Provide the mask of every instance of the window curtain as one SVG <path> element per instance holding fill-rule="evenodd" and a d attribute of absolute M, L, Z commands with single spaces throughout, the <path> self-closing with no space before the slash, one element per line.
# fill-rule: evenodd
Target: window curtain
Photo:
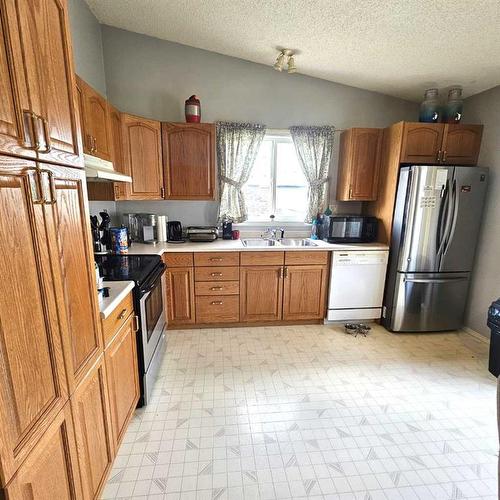
<path fill-rule="evenodd" d="M 216 122 L 217 138 L 217 152 L 219 175 L 219 196 L 220 202 L 218 218 L 220 222 L 226 218 L 236 222 L 244 222 L 248 217 L 242 188 L 248 180 L 266 130 L 264 125 L 246 123 Z"/>
<path fill-rule="evenodd" d="M 334 137 L 334 132 L 335 128 L 332 126 L 317 126 L 313 127 L 301 126 L 292 126 L 290 131 L 295 147 L 298 159 L 309 186 L 308 197 L 308 210 L 305 222 L 310 222 L 315 218 L 317 213 L 320 213 L 325 210 L 327 205 L 328 185 L 327 183 L 330 163 L 333 151 Z"/>

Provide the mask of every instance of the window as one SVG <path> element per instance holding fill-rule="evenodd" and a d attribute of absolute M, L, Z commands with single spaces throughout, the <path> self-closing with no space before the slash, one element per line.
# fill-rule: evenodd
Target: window
<path fill-rule="evenodd" d="M 308 184 L 300 166 L 292 139 L 288 134 L 282 136 L 267 134 L 262 142 L 258 155 L 249 179 L 243 189 L 248 212 L 248 222 L 268 221 L 271 214 L 275 216 L 275 221 L 303 222 L 307 211 L 307 202 Z"/>

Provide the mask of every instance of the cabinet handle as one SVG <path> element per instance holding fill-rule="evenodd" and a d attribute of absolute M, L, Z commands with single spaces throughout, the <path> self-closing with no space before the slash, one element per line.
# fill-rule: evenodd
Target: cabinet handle
<path fill-rule="evenodd" d="M 45 143 L 45 149 L 41 152 L 45 153 L 49 153 L 51 151 L 52 147 L 49 129 L 48 120 L 42 117 L 38 117 L 39 120 L 41 120 Z"/>
<path fill-rule="evenodd" d="M 223 273 L 219 272 L 215 272 L 211 273 L 211 276 L 214 277 L 222 277 L 223 275 Z"/>
<path fill-rule="evenodd" d="M 29 187 L 33 204 L 44 204 L 45 203 L 43 192 L 41 188 L 40 179 L 38 172 L 34 169 L 27 169 L 26 172 L 28 179 L 29 183 Z"/>
<path fill-rule="evenodd" d="M 93 152 L 92 137 L 90 134 L 87 134 L 87 146 L 89 150 L 91 153 Z"/>
<path fill-rule="evenodd" d="M 95 136 L 93 139 L 94 139 L 94 152 L 97 152 L 98 150 L 97 144 L 97 140 Z"/>
<path fill-rule="evenodd" d="M 223 260 L 223 258 L 218 257 L 220 258 L 211 257 L 213 258 L 208 259 L 212 262 L 222 262 Z"/>
<path fill-rule="evenodd" d="M 223 301 L 213 301 L 212 300 L 211 305 L 222 305 L 223 303 Z"/>
<path fill-rule="evenodd" d="M 284 269 L 284 278 L 286 279 L 288 276 L 288 269 L 286 266 Z"/>
<path fill-rule="evenodd" d="M 127 311 L 127 309 L 123 309 L 118 316 L 118 319 L 121 320 L 125 318 Z"/>
<path fill-rule="evenodd" d="M 447 158 L 447 151 L 445 151 L 447 150 L 443 151 L 442 158 L 442 162 L 446 162 Z"/>
<path fill-rule="evenodd" d="M 160 190 L 160 194 L 161 198 L 165 198 L 165 191 L 164 187 L 161 187 Z"/>
<path fill-rule="evenodd" d="M 349 197 L 350 199 L 354 196 L 352 194 L 353 192 L 352 185 L 350 185 L 349 190 Z"/>
<path fill-rule="evenodd" d="M 42 184 L 42 194 L 45 190 L 43 180 L 45 174 L 46 176 L 47 182 L 49 190 L 50 198 L 44 197 L 43 203 L 48 205 L 52 205 L 56 204 L 57 199 L 56 198 L 56 193 L 54 180 L 53 176 L 53 172 L 48 170 L 40 170 L 40 176 Z"/>
<path fill-rule="evenodd" d="M 37 115 L 30 110 L 22 110 L 23 118 L 23 127 L 25 138 L 23 145 L 24 148 L 33 150 L 38 151 L 40 147 L 40 143 L 38 133 L 37 119 Z"/>
<path fill-rule="evenodd" d="M 441 160 L 441 155 L 442 151 L 440 150 L 437 151 L 436 160 L 438 164 Z"/>
<path fill-rule="evenodd" d="M 283 278 L 284 276 L 284 270 L 282 266 L 278 271 L 279 278 Z"/>
<path fill-rule="evenodd" d="M 223 287 L 221 286 L 217 286 L 219 287 L 211 287 L 210 290 L 213 291 L 218 291 L 223 290 Z"/>
<path fill-rule="evenodd" d="M 137 332 L 139 329 L 139 320 L 137 315 L 134 315 L 133 320 L 133 327 L 135 332 Z"/>

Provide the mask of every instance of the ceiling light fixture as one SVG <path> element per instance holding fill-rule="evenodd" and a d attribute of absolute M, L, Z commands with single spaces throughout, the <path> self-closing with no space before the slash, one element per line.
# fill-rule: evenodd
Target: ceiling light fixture
<path fill-rule="evenodd" d="M 295 53 L 290 49 L 282 49 L 279 54 L 273 67 L 276 70 L 281 72 L 287 64 L 287 73 L 295 73 L 297 69 L 295 65 L 294 55 Z"/>

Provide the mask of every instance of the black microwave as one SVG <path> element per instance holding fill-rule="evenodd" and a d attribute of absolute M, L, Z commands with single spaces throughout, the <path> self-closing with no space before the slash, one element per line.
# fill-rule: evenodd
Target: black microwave
<path fill-rule="evenodd" d="M 378 223 L 378 219 L 372 216 L 354 215 L 336 215 L 330 217 L 327 241 L 330 243 L 368 243 L 376 241 L 377 237 Z"/>

